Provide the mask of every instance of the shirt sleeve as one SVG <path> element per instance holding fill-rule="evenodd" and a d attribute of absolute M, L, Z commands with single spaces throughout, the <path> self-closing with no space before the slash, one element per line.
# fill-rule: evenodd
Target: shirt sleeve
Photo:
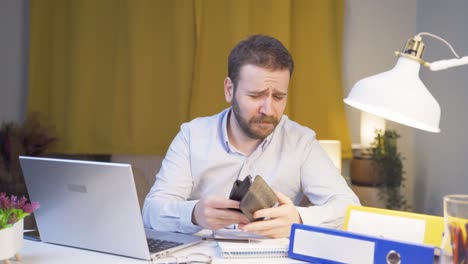
<path fill-rule="evenodd" d="M 146 228 L 151 228 L 160 231 L 164 231 L 188 233 L 194 233 L 199 231 L 203 228 L 194 224 L 191 222 L 193 209 L 198 200 L 187 200 L 190 194 L 193 186 L 193 182 L 190 168 L 189 147 L 189 131 L 188 126 L 182 125 L 181 129 L 171 144 L 163 161 L 160 171 L 156 176 L 156 180 L 145 200 L 143 208 L 143 221 Z"/>
<path fill-rule="evenodd" d="M 331 228 L 342 228 L 347 209 L 349 205 L 359 205 L 360 203 L 358 198 L 350 188 L 347 183 L 326 153 L 315 138 L 311 143 L 301 167 L 301 182 L 304 193 L 312 203 L 314 205 L 307 207 L 297 207 L 299 213 L 304 224 L 310 225 L 321 226 Z"/>

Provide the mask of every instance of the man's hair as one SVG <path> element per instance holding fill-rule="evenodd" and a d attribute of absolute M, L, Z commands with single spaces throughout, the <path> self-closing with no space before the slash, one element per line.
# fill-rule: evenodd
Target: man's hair
<path fill-rule="evenodd" d="M 292 57 L 289 52 L 280 41 L 270 36 L 262 35 L 253 35 L 238 43 L 232 50 L 228 58 L 228 76 L 234 84 L 234 90 L 237 86 L 241 67 L 248 64 L 274 71 L 275 70 L 281 70 L 288 69 L 291 77 L 294 67 L 294 63 Z"/>

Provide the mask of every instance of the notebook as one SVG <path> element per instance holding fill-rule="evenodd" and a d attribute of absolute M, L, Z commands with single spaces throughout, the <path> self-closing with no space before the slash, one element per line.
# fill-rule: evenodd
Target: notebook
<path fill-rule="evenodd" d="M 237 259 L 242 258 L 284 258 L 288 257 L 289 240 L 288 238 L 270 239 L 262 236 L 244 232 L 237 230 L 230 230 L 222 229 L 215 231 L 214 238 L 228 238 L 237 239 L 246 238 L 250 241 L 244 243 L 236 242 L 218 242 L 218 245 L 222 253 L 223 258 L 233 258 Z"/>
<path fill-rule="evenodd" d="M 127 164 L 43 158 L 20 156 L 20 162 L 31 201 L 39 201 L 40 207 L 34 214 L 42 241 L 49 243 L 57 244 L 148 260 L 157 258 L 197 243 L 201 241 L 200 237 L 195 236 L 144 229 L 133 176 L 131 166 Z M 150 252 L 147 238 L 157 242 L 161 240 L 170 241 L 170 248 L 166 248 L 166 242 L 160 252 Z"/>

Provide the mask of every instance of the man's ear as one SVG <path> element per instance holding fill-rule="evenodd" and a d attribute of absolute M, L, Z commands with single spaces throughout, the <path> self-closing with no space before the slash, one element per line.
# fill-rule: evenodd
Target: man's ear
<path fill-rule="evenodd" d="M 230 78 L 228 77 L 226 77 L 224 81 L 224 86 L 225 100 L 229 103 L 231 103 L 232 99 L 234 95 L 234 85 Z"/>

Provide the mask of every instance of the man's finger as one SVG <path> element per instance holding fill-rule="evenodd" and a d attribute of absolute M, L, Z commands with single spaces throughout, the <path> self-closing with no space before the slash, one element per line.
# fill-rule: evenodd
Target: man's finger
<path fill-rule="evenodd" d="M 289 215 L 288 214 L 288 210 L 287 212 L 286 207 L 288 204 L 282 204 L 278 207 L 276 207 L 270 208 L 257 210 L 253 215 L 254 218 L 267 218 L 267 219 L 280 217 Z"/>
<path fill-rule="evenodd" d="M 217 209 L 215 212 L 214 218 L 215 217 L 221 219 L 230 221 L 234 221 L 235 223 L 239 222 L 246 223 L 250 222 L 246 216 L 239 212 L 227 209 Z"/>
<path fill-rule="evenodd" d="M 233 208 L 238 209 L 239 207 L 240 202 L 234 200 L 226 199 L 215 198 L 211 199 L 207 199 L 207 205 L 213 208 Z"/>
<path fill-rule="evenodd" d="M 266 209 L 261 209 L 254 212 L 253 217 L 256 218 L 266 218 L 268 219 L 278 217 L 278 212 L 279 208 L 270 208 Z"/>
<path fill-rule="evenodd" d="M 280 222 L 280 220 L 276 219 L 271 219 L 273 220 L 269 220 L 259 221 L 253 222 L 246 225 L 238 226 L 243 230 L 247 232 L 259 233 L 264 232 L 267 230 L 274 229 L 274 228 L 279 226 Z"/>
<path fill-rule="evenodd" d="M 276 191 L 275 193 L 277 197 L 280 204 L 293 204 L 293 202 L 289 199 L 290 198 L 280 192 Z"/>

